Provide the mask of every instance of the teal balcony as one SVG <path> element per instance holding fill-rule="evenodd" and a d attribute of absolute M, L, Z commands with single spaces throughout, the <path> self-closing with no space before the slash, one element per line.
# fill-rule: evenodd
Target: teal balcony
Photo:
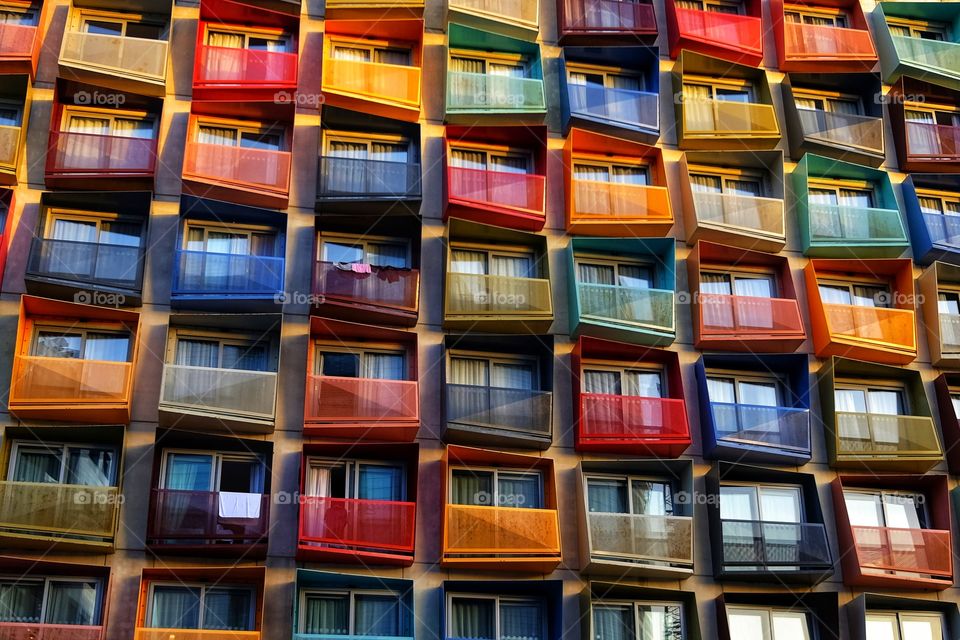
<path fill-rule="evenodd" d="M 960 4 L 952 2 L 879 2 L 872 15 L 874 20 L 874 34 L 881 64 L 883 83 L 894 84 L 901 76 L 908 76 L 954 89 L 960 89 L 960 45 L 957 41 L 960 27 Z M 906 20 L 943 25 L 947 26 L 947 37 L 942 41 L 903 35 L 890 30 L 891 22 Z"/>

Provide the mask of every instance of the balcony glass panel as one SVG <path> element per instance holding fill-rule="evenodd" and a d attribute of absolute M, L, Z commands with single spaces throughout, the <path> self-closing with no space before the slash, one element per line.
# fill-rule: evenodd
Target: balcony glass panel
<path fill-rule="evenodd" d="M 103 632 L 102 626 L 45 624 L 12 622 L 0 622 L 0 639 L 9 640 L 101 640 Z M 4 37 L 0 28 L 0 38 Z"/>
<path fill-rule="evenodd" d="M 419 417 L 418 382 L 365 378 L 355 378 L 309 375 L 308 379 L 307 412 L 308 419 L 324 421 L 346 421 L 369 422 L 400 420 L 415 420 Z"/>
<path fill-rule="evenodd" d="M 784 29 L 784 47 L 787 57 L 804 59 L 861 58 L 871 58 L 876 56 L 869 32 L 864 29 L 856 29 L 788 22 L 783 23 Z"/>
<path fill-rule="evenodd" d="M 954 76 L 958 75 L 957 71 L 960 67 L 960 45 L 952 42 L 938 41 L 905 36 L 891 35 L 898 57 L 902 63 L 906 63 L 930 69 L 948 76 Z"/>
<path fill-rule="evenodd" d="M 702 223 L 736 227 L 738 231 L 746 233 L 760 232 L 780 236 L 784 236 L 784 205 L 782 199 L 740 195 L 734 194 L 701 192 L 695 191 L 693 197 L 697 220 Z"/>
<path fill-rule="evenodd" d="M 318 195 L 329 197 L 340 196 L 358 198 L 366 196 L 389 197 L 393 198 L 418 197 L 421 192 L 420 180 L 421 172 L 421 164 L 415 163 L 322 156 L 320 160 L 320 182 Z"/>
<path fill-rule="evenodd" d="M 173 291 L 177 294 L 253 294 L 272 295 L 282 289 L 285 261 L 283 257 L 262 256 L 178 250 L 176 254 L 177 267 L 174 276 Z"/>
<path fill-rule="evenodd" d="M 333 299 L 350 301 L 360 304 L 415 310 L 418 303 L 419 270 L 371 266 L 371 273 L 359 273 L 338 267 L 335 263 L 325 262 L 316 262 L 314 282 L 317 294 Z"/>
<path fill-rule="evenodd" d="M 153 173 L 156 159 L 156 141 L 151 138 L 138 138 L 67 132 L 50 132 L 49 152 L 53 155 L 53 172 L 61 173 Z"/>
<path fill-rule="evenodd" d="M 446 388 L 446 418 L 448 423 L 457 423 L 522 432 L 547 437 L 551 434 L 551 418 L 552 396 L 551 392 L 447 383 Z"/>
<path fill-rule="evenodd" d="M 913 159 L 922 160 L 926 159 L 931 160 L 954 161 L 960 160 L 960 126 L 945 125 L 909 121 L 905 123 L 907 153 Z"/>
<path fill-rule="evenodd" d="M 135 628 L 134 640 L 260 640 L 262 634 L 257 631 L 213 630 L 181 629 Z"/>
<path fill-rule="evenodd" d="M 514 77 L 455 71 L 447 71 L 447 111 L 465 110 L 540 111 L 545 110 L 544 86 L 542 79 Z M 527 0 L 533 7 L 537 4 Z"/>
<path fill-rule="evenodd" d="M 841 206 L 815 203 L 810 202 L 809 208 L 811 242 L 836 242 L 867 243 L 904 241 L 906 237 L 899 212 L 892 209 Z"/>
<path fill-rule="evenodd" d="M 596 85 L 574 84 L 568 82 L 567 86 L 569 95 L 570 109 L 575 115 L 596 119 L 616 124 L 622 124 L 657 129 L 659 125 L 658 113 L 659 105 L 659 94 L 651 92 L 609 88 Z"/>
<path fill-rule="evenodd" d="M 326 57 L 323 61 L 323 89 L 342 92 L 392 103 L 398 103 L 412 107 L 420 107 L 420 93 L 421 71 L 420 67 Z"/>
<path fill-rule="evenodd" d="M 220 492 L 153 489 L 153 518 L 148 537 L 166 544 L 253 543 L 266 538 L 269 525 L 270 495 L 262 495 L 256 508 L 248 508 L 245 514 L 231 513 L 229 506 L 221 503 Z"/>
<path fill-rule="evenodd" d="M 960 316 L 952 314 L 939 313 L 941 353 L 960 353 Z"/>
<path fill-rule="evenodd" d="M 18 153 L 21 131 L 21 127 L 17 127 L 4 125 L 0 125 L 0 165 L 4 165 L 14 169 Z"/>
<path fill-rule="evenodd" d="M 785 448 L 807 451 L 811 449 L 810 440 L 809 411 L 804 409 L 718 402 L 711 402 L 710 406 L 717 438 L 722 441 L 766 447 Z"/>
<path fill-rule="evenodd" d="M 79 65 L 99 67 L 106 71 L 117 71 L 144 77 L 151 80 L 164 81 L 167 59 L 168 41 L 68 31 L 63 36 L 61 62 L 71 62 Z"/>
<path fill-rule="evenodd" d="M 412 553 L 414 546 L 416 503 L 379 500 L 349 499 L 303 496 L 300 503 L 300 544 L 323 545 L 341 547 L 354 547 L 379 551 L 389 551 Z"/>
<path fill-rule="evenodd" d="M 81 538 L 113 538 L 115 519 L 118 501 L 118 487 L 0 481 L 0 528 L 11 530 L 28 530 L 34 534 L 62 535 Z"/>
<path fill-rule="evenodd" d="M 683 107 L 684 126 L 688 134 L 707 135 L 777 135 L 779 131 L 773 106 L 765 104 L 736 102 L 710 99 L 684 100 Z"/>
<path fill-rule="evenodd" d="M 489 555 L 500 554 L 522 555 L 559 554 L 559 532 L 557 510 L 446 504 L 446 553 L 455 554 Z"/>
<path fill-rule="evenodd" d="M 32 55 L 34 41 L 37 31 L 37 27 L 32 25 L 24 25 L 9 23 L 0 23 L 0 59 L 5 58 L 26 58 Z"/>
<path fill-rule="evenodd" d="M 475 13 L 488 14 L 492 17 L 508 21 L 532 24 L 536 24 L 538 20 L 538 3 L 531 0 L 451 0 L 449 4 L 451 8 L 464 10 Z"/>
<path fill-rule="evenodd" d="M 923 213 L 923 219 L 932 243 L 937 244 L 960 248 L 960 216 L 946 215 L 931 213 Z"/>
<path fill-rule="evenodd" d="M 201 59 L 198 83 L 222 84 L 244 86 L 287 84 L 295 83 L 297 79 L 297 71 L 298 57 L 296 53 L 254 50 L 238 48 L 220 47 L 204 45 L 199 54 Z"/>
<path fill-rule="evenodd" d="M 605 556 L 618 560 L 648 561 L 687 564 L 693 564 L 693 519 L 689 517 L 610 513 L 588 513 L 591 554 L 597 556 Z"/>
<path fill-rule="evenodd" d="M 517 209 L 543 215 L 545 180 L 544 176 L 455 167 L 448 167 L 449 200 L 468 201 L 484 205 Z"/>
<path fill-rule="evenodd" d="M 788 299 L 712 294 L 701 294 L 698 299 L 701 316 L 702 331 L 706 338 L 711 334 L 727 335 L 734 333 L 747 336 L 754 335 L 795 334 L 804 332 L 797 301 Z"/>
<path fill-rule="evenodd" d="M 669 202 L 669 193 L 666 187 L 645 185 L 634 185 L 622 183 L 602 182 L 573 179 L 572 184 L 576 219 L 594 219 L 616 221 L 645 221 L 666 223 L 672 221 Z"/>
<path fill-rule="evenodd" d="M 288 191 L 291 156 L 290 152 L 236 147 L 191 141 L 187 143 L 183 170 L 185 174 L 206 179 L 284 192 Z"/>
<path fill-rule="evenodd" d="M 164 369 L 161 403 L 166 406 L 176 406 L 188 410 L 205 411 L 220 411 L 232 414 L 241 414 L 253 417 L 273 418 L 277 380 L 277 373 L 271 372 L 165 364 Z"/>
<path fill-rule="evenodd" d="M 756 51 L 761 51 L 761 19 L 757 17 L 731 14 L 675 7 L 679 31 L 684 37 L 723 43 L 727 46 Z"/>
<path fill-rule="evenodd" d="M 845 412 L 836 412 L 837 455 L 895 456 L 902 455 L 939 453 L 941 450 L 935 426 L 931 418 L 923 416 L 909 416 Z"/>
<path fill-rule="evenodd" d="M 760 567 L 766 570 L 788 571 L 831 566 L 829 547 L 824 525 L 819 523 L 788 523 L 747 520 L 721 520 L 723 563 L 727 568 L 741 567 L 745 569 Z"/>
<path fill-rule="evenodd" d="M 883 150 L 883 122 L 882 118 L 810 109 L 798 109 L 799 118 L 804 137 L 826 144 L 836 144 L 879 152 Z"/>
<path fill-rule="evenodd" d="M 942 530 L 852 526 L 852 530 L 856 552 L 862 569 L 872 569 L 880 571 L 894 571 L 948 577 L 952 577 L 952 549 L 949 531 Z"/>
<path fill-rule="evenodd" d="M 578 283 L 577 288 L 581 309 L 581 316 L 648 326 L 671 331 L 674 329 L 674 294 L 673 290 L 649 289 L 611 285 Z"/>
<path fill-rule="evenodd" d="M 293 640 L 414 640 L 414 636 L 385 636 L 330 634 L 317 634 L 293 633 Z"/>
<path fill-rule="evenodd" d="M 679 399 L 613 395 L 607 394 L 581 393 L 582 419 L 580 426 L 581 438 L 590 439 L 609 439 L 614 441 L 631 440 L 656 440 L 668 438 L 681 439 L 689 437 L 684 401 Z"/>
<path fill-rule="evenodd" d="M 865 341 L 881 343 L 910 350 L 916 350 L 916 341 L 913 310 L 904 309 L 891 309 L 827 303 L 823 305 L 828 327 L 831 334 Z"/>
<path fill-rule="evenodd" d="M 625 0 L 565 0 L 565 28 L 573 30 L 580 30 L 614 32 L 625 32 L 655 30 L 657 28 L 653 4 Z"/>
<path fill-rule="evenodd" d="M 448 314 L 463 315 L 550 315 L 552 311 L 549 280 L 541 279 L 456 273 L 448 273 L 446 309 Z"/>
<path fill-rule="evenodd" d="M 126 403 L 129 399 L 130 378 L 132 363 L 18 355 L 16 359 L 19 376 L 12 382 L 11 399 L 21 403 L 68 403 L 72 402 L 91 403 Z"/>
<path fill-rule="evenodd" d="M 140 247 L 42 238 L 33 238 L 27 271 L 33 274 L 94 284 L 105 284 L 133 288 L 139 285 L 142 266 Z"/>

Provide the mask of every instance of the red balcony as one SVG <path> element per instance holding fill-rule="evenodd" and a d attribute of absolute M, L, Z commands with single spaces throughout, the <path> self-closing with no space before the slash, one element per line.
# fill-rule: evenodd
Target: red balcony
<path fill-rule="evenodd" d="M 652 2 L 636 2 L 629 0 L 558 0 L 559 22 L 561 44 L 592 44 L 601 45 L 619 42 L 633 44 L 654 43 L 657 35 L 657 20 Z"/>
<path fill-rule="evenodd" d="M 363 550 L 365 557 L 373 557 L 390 563 L 412 564 L 415 538 L 416 504 L 411 502 L 330 498 L 303 496 L 300 503 L 300 550 L 312 558 L 327 556 L 326 560 Z"/>
<path fill-rule="evenodd" d="M 960 173 L 960 127 L 950 124 L 950 112 L 960 108 L 960 91 L 904 76 L 890 88 L 887 101 L 893 135 L 899 161 L 899 169 L 906 173 Z M 943 105 L 934 109 L 939 113 L 934 122 L 909 122 L 906 113 L 917 107 L 929 109 L 931 105 Z M 917 52 L 923 47 L 918 44 Z"/>
<path fill-rule="evenodd" d="M 80 181 L 108 176 L 111 180 L 143 179 L 152 182 L 157 154 L 157 140 L 79 133 L 52 131 L 50 135 L 45 172 L 45 179 L 48 186 L 60 186 L 67 181 Z"/>
<path fill-rule="evenodd" d="M 33 79 L 36 73 L 42 39 L 40 35 L 44 30 L 48 22 L 47 18 L 52 6 L 51 2 L 25 2 L 21 0 L 13 0 L 7 4 L 26 9 L 32 8 L 38 12 L 37 23 L 33 25 L 25 25 L 9 23 L 0 23 L 0 74 L 4 75 L 15 74 L 27 74 Z"/>
<path fill-rule="evenodd" d="M 315 265 L 313 285 L 313 293 L 323 301 L 323 306 L 329 309 L 331 305 L 337 307 L 347 320 L 370 321 L 375 318 L 382 322 L 411 326 L 417 324 L 420 274 L 419 269 L 400 269 L 372 266 L 369 273 L 357 272 L 339 267 L 333 263 L 318 261 Z"/>
<path fill-rule="evenodd" d="M 738 15 L 678 7 L 674 0 L 666 0 L 671 59 L 676 59 L 680 51 L 684 49 L 738 63 L 756 67 L 760 65 L 763 57 L 762 44 L 761 2 L 754 0 L 746 0 L 747 15 Z"/>
<path fill-rule="evenodd" d="M 269 518 L 270 496 L 265 494 L 260 497 L 259 509 L 245 517 L 223 515 L 220 500 L 220 492 L 153 489 L 151 499 L 147 546 L 158 552 L 179 552 L 206 555 L 242 556 L 249 558 L 265 558 Z"/>
<path fill-rule="evenodd" d="M 846 0 L 833 0 L 829 3 L 808 5 L 801 3 L 801 8 L 808 7 L 812 10 L 819 8 L 832 8 L 838 3 L 848 18 L 849 28 L 808 24 L 800 22 L 786 22 L 784 15 L 783 0 L 771 0 L 770 7 L 773 22 L 779 68 L 782 72 L 842 73 L 869 72 L 877 65 L 878 57 L 868 29 L 867 22 L 859 3 Z"/>
<path fill-rule="evenodd" d="M 960 126 L 913 122 L 906 122 L 906 145 L 909 162 L 957 162 L 960 158 Z"/>

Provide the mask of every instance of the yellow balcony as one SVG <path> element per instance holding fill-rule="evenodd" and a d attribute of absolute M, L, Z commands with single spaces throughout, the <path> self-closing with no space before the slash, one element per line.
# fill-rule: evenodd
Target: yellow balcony
<path fill-rule="evenodd" d="M 865 467 L 873 469 L 927 470 L 943 459 L 943 452 L 933 420 L 927 416 L 893 415 L 836 411 L 835 416 L 835 432 L 834 453 L 832 463 L 837 466 Z"/>
<path fill-rule="evenodd" d="M 119 501 L 117 487 L 0 481 L 0 538 L 8 545 L 39 546 L 46 547 L 53 543 L 59 548 L 67 550 L 88 550 L 92 547 L 107 550 L 112 549 Z"/>
<path fill-rule="evenodd" d="M 256 631 L 214 630 L 144 628 L 135 628 L 134 640 L 260 640 L 262 632 Z"/>
<path fill-rule="evenodd" d="M 683 127 L 681 145 L 696 149 L 698 142 L 733 140 L 741 141 L 744 146 L 751 146 L 750 141 L 754 139 L 775 142 L 781 136 L 774 108 L 771 104 L 745 103 L 719 100 L 690 98 L 681 103 L 681 115 Z"/>
<path fill-rule="evenodd" d="M 444 323 L 486 321 L 491 323 L 508 322 L 544 322 L 548 325 L 554 319 L 549 279 L 545 279 L 454 273 L 447 273 L 444 315 Z"/>

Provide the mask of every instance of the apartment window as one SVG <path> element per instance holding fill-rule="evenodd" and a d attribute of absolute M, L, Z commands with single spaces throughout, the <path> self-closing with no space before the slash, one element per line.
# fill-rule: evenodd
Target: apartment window
<path fill-rule="evenodd" d="M 199 492 L 231 492 L 245 495 L 251 504 L 243 504 L 240 499 L 235 503 L 224 503 L 219 506 L 222 517 L 251 517 L 249 507 L 253 505 L 258 518 L 261 496 L 265 489 L 266 466 L 261 456 L 244 453 L 225 453 L 194 451 L 176 451 L 166 450 L 164 454 L 160 486 L 168 490 Z M 236 514 L 227 512 L 227 510 L 240 510 Z"/>
<path fill-rule="evenodd" d="M 498 249 L 453 244 L 450 249 L 450 273 L 509 277 L 514 278 L 537 278 L 537 270 L 534 252 L 520 248 L 505 247 Z"/>
<path fill-rule="evenodd" d="M 450 71 L 459 74 L 468 74 L 478 76 L 494 76 L 514 78 L 528 78 L 528 60 L 520 55 L 484 53 L 462 50 L 450 50 Z M 451 89 L 456 92 L 458 87 L 458 83 L 465 79 L 451 78 L 452 85 Z M 473 85 L 460 85 L 464 90 Z"/>
<path fill-rule="evenodd" d="M 0 623 L 100 626 L 101 621 L 101 611 L 103 604 L 102 582 L 96 579 L 58 577 L 36 578 L 22 577 L 0 577 Z"/>
<path fill-rule="evenodd" d="M 588 394 L 594 394 L 639 397 L 665 398 L 666 387 L 663 377 L 663 370 L 651 368 L 637 368 L 623 367 L 598 363 L 584 363 L 581 378 L 582 392 Z"/>
<path fill-rule="evenodd" d="M 866 636 L 879 640 L 948 640 L 945 631 L 947 627 L 943 615 L 938 613 L 916 612 L 866 612 Z"/>
<path fill-rule="evenodd" d="M 797 108 L 802 110 L 823 112 L 845 116 L 863 116 L 864 112 L 862 101 L 859 97 L 840 93 L 815 92 L 802 90 L 794 90 L 794 100 Z"/>
<path fill-rule="evenodd" d="M 599 600 L 592 602 L 591 608 L 592 612 L 593 636 L 598 640 L 684 640 L 683 605 L 678 602 L 640 602 Z"/>
<path fill-rule="evenodd" d="M 707 371 L 707 390 L 714 420 L 714 427 L 719 438 L 735 436 L 739 440 L 754 441 L 764 445 L 799 446 L 797 434 L 780 433 L 780 408 L 787 405 L 786 398 L 790 392 L 787 386 L 776 374 Z"/>
<path fill-rule="evenodd" d="M 127 111 L 109 112 L 73 107 L 69 107 L 64 110 L 62 117 L 62 131 L 89 135 L 147 139 L 153 139 L 155 135 L 155 119 L 144 112 Z M 95 138 L 88 145 L 89 153 L 103 154 L 102 146 Z M 85 151 L 82 147 L 78 149 L 76 143 L 72 143 L 67 150 L 68 153 L 77 154 Z"/>
<path fill-rule="evenodd" d="M 838 382 L 835 389 L 835 410 L 839 412 L 850 413 L 884 415 L 909 415 L 906 397 L 903 389 L 899 387 L 887 386 L 872 386 L 843 382 Z M 892 430 L 892 436 L 896 442 L 898 438 L 898 430 L 895 424 L 890 424 L 888 430 Z M 870 438 L 868 433 L 863 436 Z"/>
<path fill-rule="evenodd" d="M 787 22 L 815 26 L 844 28 L 848 27 L 848 20 L 847 16 L 844 12 L 823 7 L 819 7 L 815 9 L 804 7 L 786 5 L 784 8 L 784 17 Z"/>
<path fill-rule="evenodd" d="M 143 224 L 140 220 L 125 219 L 121 215 L 101 214 L 70 210 L 51 209 L 47 212 L 42 231 L 45 249 L 40 253 L 40 270 L 48 274 L 72 277 L 83 276 L 106 280 L 133 280 L 138 272 L 139 248 L 142 240 Z"/>
<path fill-rule="evenodd" d="M 411 141 L 401 136 L 377 135 L 370 134 L 358 135 L 336 132 L 325 132 L 324 137 L 324 143 L 325 155 L 329 157 L 384 162 L 406 163 L 410 154 Z"/>
<path fill-rule="evenodd" d="M 784 485 L 772 486 L 742 485 L 721 485 L 720 490 L 720 520 L 772 522 L 779 523 L 802 523 L 804 518 L 801 487 Z M 796 543 L 795 532 L 787 532 L 792 537 Z"/>
<path fill-rule="evenodd" d="M 942 290 L 938 292 L 938 310 L 939 314 L 944 315 L 960 316 L 960 292 L 956 291 L 944 291 Z"/>
<path fill-rule="evenodd" d="M 130 357 L 131 337 L 127 332 L 75 328 L 57 327 L 40 325 L 36 328 L 32 345 L 31 356 L 118 362 L 129 362 Z"/>
<path fill-rule="evenodd" d="M 389 46 L 388 44 L 369 41 L 344 41 L 332 40 L 332 59 L 349 61 L 406 66 L 411 66 L 412 53 L 410 49 Z"/>
<path fill-rule="evenodd" d="M 686 76 L 683 83 L 683 97 L 685 109 L 705 109 L 712 114 L 712 106 L 708 101 L 722 101 L 744 103 L 753 103 L 754 95 L 753 86 L 749 81 L 732 78 L 722 80 L 711 78 L 699 78 L 692 76 Z"/>
<path fill-rule="evenodd" d="M 118 451 L 113 447 L 76 444 L 45 443 L 22 441 L 14 441 L 6 480 L 13 482 L 21 482 L 91 486 L 112 486 L 116 484 Z"/>
<path fill-rule="evenodd" d="M 150 585 L 149 605 L 146 617 L 148 627 L 163 629 L 197 629 L 243 631 L 254 631 L 255 589 L 251 587 L 202 585 L 154 583 Z"/>
<path fill-rule="evenodd" d="M 742 2 L 722 0 L 676 0 L 676 6 L 683 9 L 696 10 L 738 15 L 745 15 L 745 8 Z"/>
<path fill-rule="evenodd" d="M 542 474 L 538 471 L 468 468 L 453 468 L 451 472 L 450 494 L 449 499 L 451 504 L 481 506 L 539 509 L 544 508 L 544 494 Z"/>
<path fill-rule="evenodd" d="M 949 40 L 949 27 L 946 23 L 917 21 L 898 18 L 891 18 L 887 17 L 887 23 L 889 31 L 893 36 L 914 38 L 938 41 L 945 41 Z"/>
<path fill-rule="evenodd" d="M 590 475 L 585 478 L 587 493 L 587 504 L 589 513 L 611 513 L 656 516 L 674 516 L 674 484 L 667 481 L 643 477 L 603 475 Z"/>
<path fill-rule="evenodd" d="M 267 372 L 276 365 L 272 361 L 269 342 L 260 341 L 252 336 L 236 335 L 224 335 L 184 332 L 177 332 L 174 348 L 174 364 L 178 366 Z"/>
<path fill-rule="evenodd" d="M 956 153 L 956 145 L 954 141 L 955 128 L 960 128 L 960 111 L 954 105 L 939 105 L 927 102 L 923 103 L 914 103 L 906 102 L 904 106 L 904 118 L 907 123 L 906 132 L 909 151 L 914 155 L 938 155 L 942 153 L 951 156 Z"/>
<path fill-rule="evenodd" d="M 337 460 L 308 457 L 304 490 L 306 495 L 331 498 L 346 499 L 374 500 L 400 502 L 406 500 L 406 480 L 405 468 L 402 463 L 380 462 L 360 460 Z"/>
<path fill-rule="evenodd" d="M 491 149 L 475 147 L 451 147 L 450 166 L 455 168 L 516 174 L 533 174 L 533 161 L 530 153 L 505 149 Z"/>
<path fill-rule="evenodd" d="M 13 101 L 5 100 L 0 100 L 0 126 L 11 127 L 20 127 L 22 124 L 22 105 Z"/>
<path fill-rule="evenodd" d="M 539 599 L 486 595 L 451 595 L 448 604 L 449 617 L 447 624 L 447 638 L 472 638 L 478 640 L 544 640 L 546 636 L 546 621 L 543 601 Z"/>
<path fill-rule="evenodd" d="M 829 181 L 810 179 L 808 193 L 810 205 L 818 207 L 817 216 L 812 225 L 816 227 L 816 235 L 843 237 L 844 232 L 849 237 L 870 237 L 870 217 L 864 212 L 853 215 L 841 210 L 846 208 L 867 209 L 875 206 L 874 194 L 875 188 L 869 183 Z"/>
<path fill-rule="evenodd" d="M 573 176 L 574 180 L 583 181 L 643 186 L 650 184 L 649 166 L 636 164 L 624 164 L 588 159 L 578 159 L 574 158 Z"/>
<path fill-rule="evenodd" d="M 925 506 L 925 496 L 910 492 L 905 492 L 858 489 L 844 489 L 844 499 L 851 527 L 886 527 L 898 529 L 926 529 L 929 522 Z"/>
<path fill-rule="evenodd" d="M 960 194 L 951 192 L 942 192 L 933 190 L 921 189 L 916 190 L 921 212 L 925 214 L 939 214 L 947 216 L 960 216 Z"/>
<path fill-rule="evenodd" d="M 394 592 L 382 590 L 345 591 L 337 590 L 308 590 L 300 594 L 300 617 L 298 624 L 300 634 L 314 634 L 326 636 L 375 637 L 403 637 L 405 628 L 404 609 L 400 595 Z"/>
<path fill-rule="evenodd" d="M 0 4 L 0 24 L 18 25 L 25 26 L 36 26 L 38 19 L 38 12 L 36 8 L 32 6 L 28 7 L 12 5 Z"/>
<path fill-rule="evenodd" d="M 772 273 L 741 271 L 702 271 L 700 277 L 700 294 L 731 295 L 762 298 L 775 298 L 778 294 L 777 277 Z"/>
<path fill-rule="evenodd" d="M 319 343 L 315 345 L 315 359 L 316 375 L 328 377 L 394 380 L 406 380 L 406 355 L 401 351 L 393 351 L 385 349 L 367 349 L 358 347 L 340 346 Z"/>
<path fill-rule="evenodd" d="M 258 150 L 275 151 L 282 151 L 284 144 L 284 132 L 277 129 L 259 127 L 255 125 L 232 125 L 225 123 L 204 122 L 200 121 L 197 126 L 195 139 L 197 143 Z"/>
<path fill-rule="evenodd" d="M 649 264 L 631 261 L 605 260 L 599 257 L 583 256 L 576 257 L 578 280 L 580 284 L 623 287 L 630 289 L 649 289 L 654 288 L 654 267 Z"/>
<path fill-rule="evenodd" d="M 619 69 L 585 66 L 572 63 L 567 65 L 567 75 L 568 83 L 575 86 L 585 86 L 589 88 L 621 90 L 637 92 L 646 90 L 645 78 L 639 74 L 625 72 Z M 598 97 L 603 100 L 601 92 Z"/>
<path fill-rule="evenodd" d="M 384 237 L 368 236 L 355 236 L 321 235 L 318 259 L 322 262 L 344 265 L 357 264 L 367 264 L 377 267 L 389 267 L 404 269 L 411 267 L 410 250 L 410 243 L 404 240 L 400 241 Z"/>
<path fill-rule="evenodd" d="M 539 367 L 535 357 L 510 356 L 506 355 L 498 356 L 460 352 L 456 352 L 449 358 L 449 384 L 500 389 L 508 389 L 532 391 L 539 389 Z"/>
<path fill-rule="evenodd" d="M 79 15 L 79 30 L 84 33 L 94 35 L 144 39 L 151 40 L 161 40 L 165 38 L 166 27 L 163 23 L 152 21 L 141 16 L 137 16 L 83 11 Z"/>
<path fill-rule="evenodd" d="M 824 304 L 847 305 L 877 308 L 890 308 L 892 295 L 890 287 L 884 283 L 860 282 L 819 281 L 818 290 Z"/>
<path fill-rule="evenodd" d="M 739 640 L 811 640 L 812 637 L 807 613 L 800 611 L 739 606 L 727 606 L 727 624 Z"/>
<path fill-rule="evenodd" d="M 246 226 L 238 225 L 200 224 L 187 222 L 183 236 L 183 249 L 192 252 L 249 256 L 272 256 L 276 253 L 278 238 L 276 231 L 268 227 Z"/>
<path fill-rule="evenodd" d="M 688 173 L 693 193 L 720 194 L 735 196 L 759 197 L 764 195 L 764 179 L 762 173 L 755 171 L 696 166 L 690 166 Z M 698 203 L 698 210 L 703 203 Z"/>
<path fill-rule="evenodd" d="M 279 31 L 271 30 L 251 30 L 224 25 L 216 26 L 207 26 L 206 37 L 206 45 L 212 47 L 236 49 L 244 49 L 253 51 L 276 52 L 289 52 L 291 48 L 291 38 Z M 228 69 L 236 66 L 236 60 L 227 58 L 222 65 Z M 226 64 L 229 60 L 230 64 Z"/>

